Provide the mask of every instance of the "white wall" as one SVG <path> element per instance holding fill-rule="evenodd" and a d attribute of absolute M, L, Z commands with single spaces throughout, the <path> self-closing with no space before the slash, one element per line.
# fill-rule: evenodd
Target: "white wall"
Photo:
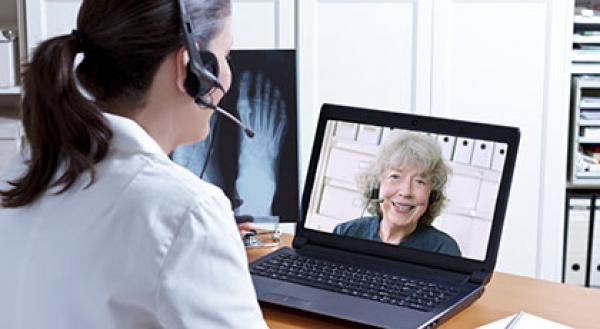
<path fill-rule="evenodd" d="M 395 111 L 410 112 L 516 126 L 523 131 L 498 265 L 498 270 L 559 280 L 561 265 L 568 122 L 568 51 L 570 47 L 570 29 L 573 0 L 253 0 L 235 0 L 234 5 L 234 49 L 298 49 L 299 120 L 301 173 L 305 172 L 319 109 L 322 102 L 334 102 Z M 26 0 L 28 43 L 30 49 L 41 40 L 58 33 L 67 33 L 73 28 L 79 0 Z"/>
<path fill-rule="evenodd" d="M 303 133 L 312 132 L 321 102 L 332 102 L 404 112 L 409 112 L 520 127 L 522 135 L 498 262 L 497 270 L 559 280 L 562 251 L 562 230 L 558 228 L 563 224 L 568 122 L 568 64 L 565 59 L 570 47 L 568 35 L 569 23 L 563 17 L 572 12 L 573 1 L 549 0 L 383 0 L 377 1 L 355 0 L 303 0 L 298 3 L 298 44 L 300 79 L 300 110 L 305 117 Z M 301 138 L 304 155 L 310 147 L 309 134 Z"/>

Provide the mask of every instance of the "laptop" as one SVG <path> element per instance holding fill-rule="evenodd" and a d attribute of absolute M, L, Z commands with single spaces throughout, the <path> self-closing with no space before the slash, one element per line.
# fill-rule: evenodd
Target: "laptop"
<path fill-rule="evenodd" d="M 321 109 L 302 199 L 302 209 L 291 248 L 282 248 L 251 263 L 250 270 L 258 298 L 262 302 L 271 303 L 371 326 L 389 328 L 431 328 L 443 322 L 478 299 L 489 281 L 495 266 L 520 136 L 518 128 L 326 104 Z"/>

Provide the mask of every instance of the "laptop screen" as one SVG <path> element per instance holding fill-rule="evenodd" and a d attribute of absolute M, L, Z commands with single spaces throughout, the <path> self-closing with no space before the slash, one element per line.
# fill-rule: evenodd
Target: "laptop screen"
<path fill-rule="evenodd" d="M 328 119 L 325 126 L 325 131 L 304 223 L 306 229 L 359 239 L 363 239 L 431 252 L 481 261 L 485 260 L 508 144 L 451 135 L 446 135 L 416 130 L 407 130 Z"/>

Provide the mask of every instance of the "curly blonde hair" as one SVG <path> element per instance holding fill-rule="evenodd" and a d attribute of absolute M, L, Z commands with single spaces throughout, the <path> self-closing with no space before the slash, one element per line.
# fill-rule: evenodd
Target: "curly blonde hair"
<path fill-rule="evenodd" d="M 382 218 L 382 212 L 378 203 L 373 202 L 373 190 L 379 187 L 383 176 L 387 170 L 408 165 L 415 165 L 423 176 L 431 179 L 432 185 L 427 209 L 420 219 L 418 224 L 431 225 L 433 221 L 440 213 L 446 200 L 445 188 L 448 177 L 451 173 L 451 169 L 443 161 L 440 147 L 433 137 L 415 133 L 403 133 L 403 134 L 387 142 L 380 150 L 375 164 L 357 176 L 357 185 L 363 197 L 363 201 L 368 212 Z"/>

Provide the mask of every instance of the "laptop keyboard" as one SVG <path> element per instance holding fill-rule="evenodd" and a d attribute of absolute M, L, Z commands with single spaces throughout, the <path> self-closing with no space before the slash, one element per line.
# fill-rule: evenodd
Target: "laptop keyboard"
<path fill-rule="evenodd" d="M 385 273 L 323 260 L 288 254 L 280 254 L 265 262 L 252 267 L 250 271 L 252 274 L 304 285 L 393 305 L 405 307 L 427 312 L 431 310 L 441 303 L 455 295 L 459 291 L 455 288 L 437 283 L 403 277 L 396 274 Z"/>

